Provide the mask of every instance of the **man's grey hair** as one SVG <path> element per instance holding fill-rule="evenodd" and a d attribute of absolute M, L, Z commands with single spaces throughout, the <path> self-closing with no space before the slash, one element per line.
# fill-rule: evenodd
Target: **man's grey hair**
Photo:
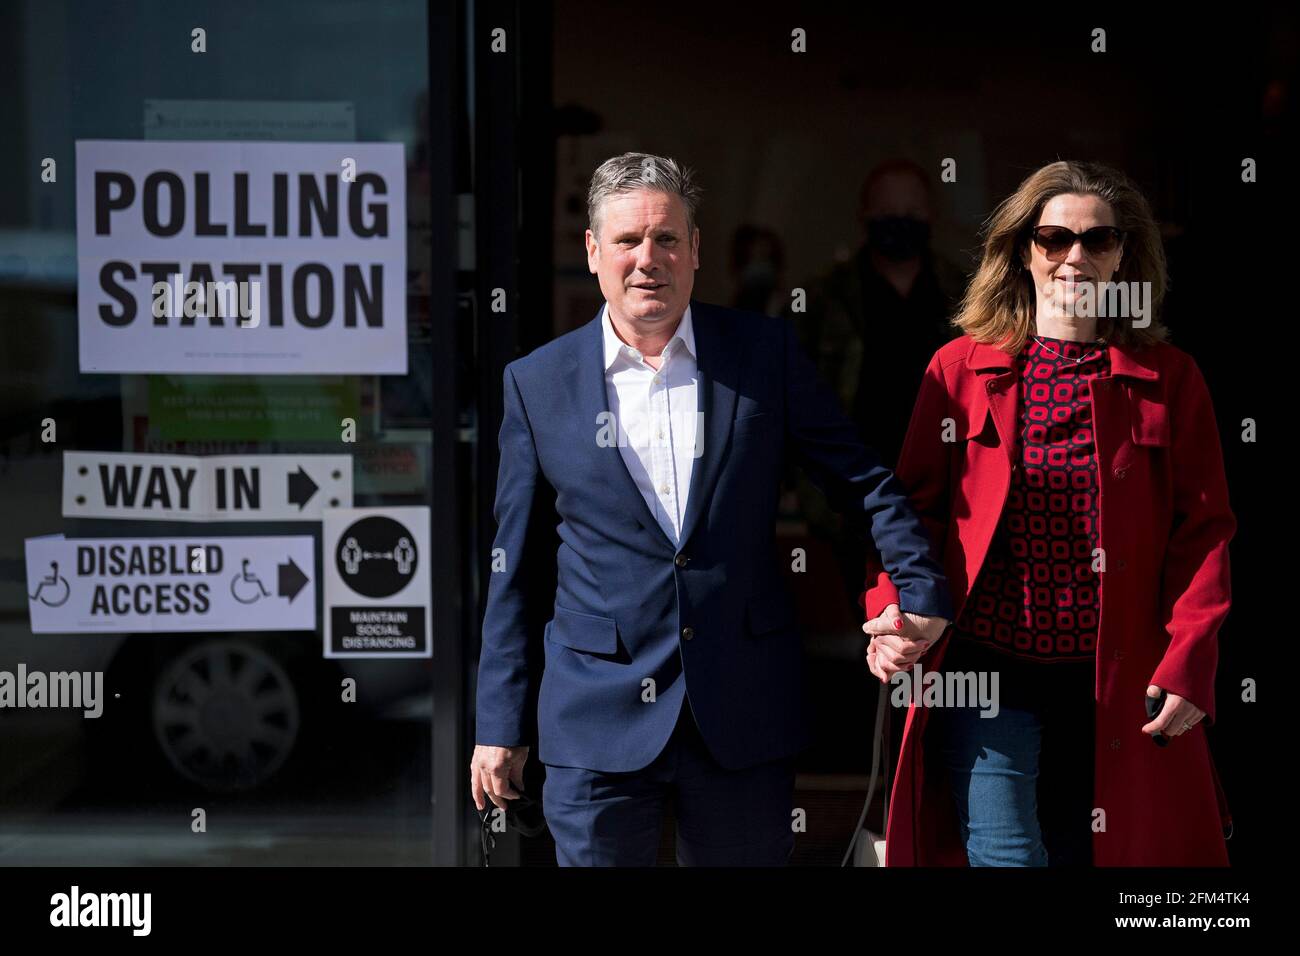
<path fill-rule="evenodd" d="M 640 152 L 630 152 L 608 159 L 597 168 L 592 177 L 588 194 L 589 227 L 595 235 L 599 235 L 600 215 L 603 205 L 611 196 L 639 189 L 648 189 L 678 196 L 685 204 L 688 235 L 684 238 L 689 242 L 695 226 L 695 218 L 702 191 L 691 168 L 677 163 L 674 159 Z"/>

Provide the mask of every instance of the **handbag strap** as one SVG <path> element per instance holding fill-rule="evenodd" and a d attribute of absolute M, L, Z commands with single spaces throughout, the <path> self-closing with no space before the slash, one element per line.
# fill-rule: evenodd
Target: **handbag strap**
<path fill-rule="evenodd" d="M 884 766 L 882 801 L 882 819 L 880 833 L 887 836 L 889 802 L 891 794 L 892 766 L 892 707 L 885 705 L 882 733 L 882 746 Z M 882 693 L 888 693 L 888 685 L 882 685 Z"/>
<path fill-rule="evenodd" d="M 882 684 L 879 689 L 879 693 L 873 729 L 872 748 L 872 765 L 868 789 L 861 813 L 855 826 L 854 833 L 840 865 L 845 867 L 851 858 L 855 847 L 863 832 L 863 826 L 866 820 L 880 775 L 881 749 L 886 740 L 883 736 L 887 721 L 887 704 L 888 686 Z M 885 790 L 885 799 L 888 800 L 888 790 Z M 888 764 L 888 752 L 884 761 Z"/>

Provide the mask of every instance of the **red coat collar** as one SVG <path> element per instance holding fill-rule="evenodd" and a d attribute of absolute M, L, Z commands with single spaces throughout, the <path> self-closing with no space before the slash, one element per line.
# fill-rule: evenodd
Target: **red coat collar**
<path fill-rule="evenodd" d="M 1154 354 L 1155 349 L 1134 349 L 1130 347 L 1112 343 L 1108 349 L 1112 377 L 1125 376 L 1149 380 L 1159 380 L 1160 370 Z M 997 369 L 1008 370 L 1012 368 L 1014 356 L 995 346 L 972 340 L 966 360 L 967 367 L 973 371 Z"/>

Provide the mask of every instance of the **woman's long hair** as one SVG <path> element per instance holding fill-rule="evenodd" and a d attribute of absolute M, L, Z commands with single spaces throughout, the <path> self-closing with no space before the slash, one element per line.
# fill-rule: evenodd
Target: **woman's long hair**
<path fill-rule="evenodd" d="M 1138 346 L 1166 340 L 1169 333 L 1159 320 L 1168 280 L 1162 241 L 1148 202 L 1126 176 L 1110 167 L 1090 162 L 1058 161 L 1036 170 L 996 208 L 985 224 L 982 259 L 952 323 L 980 342 L 997 346 L 1017 355 L 1033 330 L 1036 300 L 1032 276 L 1021 260 L 1045 203 L 1061 194 L 1095 195 L 1107 203 L 1113 211 L 1116 227 L 1124 232 L 1123 256 L 1111 282 L 1150 282 L 1149 325 L 1141 329 L 1108 316 L 1098 317 L 1099 340 Z"/>

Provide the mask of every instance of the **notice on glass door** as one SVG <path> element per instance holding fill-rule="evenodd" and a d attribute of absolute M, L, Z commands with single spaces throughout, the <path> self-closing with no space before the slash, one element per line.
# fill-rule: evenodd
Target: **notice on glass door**
<path fill-rule="evenodd" d="M 178 142 L 81 140 L 76 143 L 79 356 L 81 372 L 201 374 L 407 374 L 405 148 L 399 143 Z"/>
<path fill-rule="evenodd" d="M 431 585 L 430 508 L 422 507 L 325 509 L 322 530 L 322 569 L 325 591 L 324 610 L 324 656 L 328 658 L 357 657 L 382 658 L 431 657 Z"/>
<path fill-rule="evenodd" d="M 32 633 L 56 633 L 315 630 L 316 620 L 313 536 L 208 536 L 199 534 L 182 538 L 113 538 L 69 539 L 59 535 L 25 540 L 28 603 Z"/>

